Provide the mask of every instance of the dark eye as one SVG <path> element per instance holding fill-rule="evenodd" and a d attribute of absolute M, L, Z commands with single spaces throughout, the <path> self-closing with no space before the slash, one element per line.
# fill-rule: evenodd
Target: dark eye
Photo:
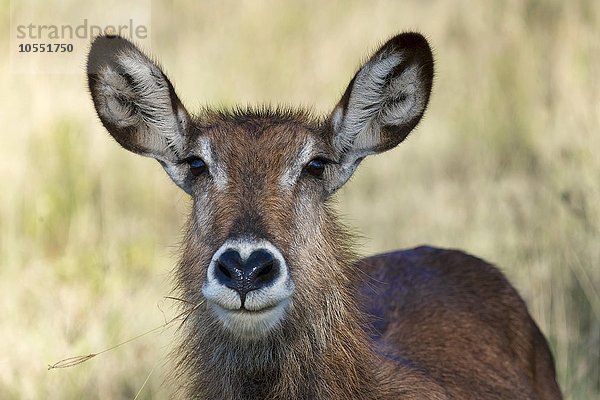
<path fill-rule="evenodd" d="M 323 175 L 325 168 L 325 161 L 320 159 L 313 159 L 304 167 L 304 171 L 311 175 L 315 177 L 320 177 Z"/>
<path fill-rule="evenodd" d="M 195 176 L 197 176 L 207 171 L 208 169 L 207 165 L 206 164 L 202 159 L 198 158 L 193 158 L 187 161 L 190 169 L 190 172 Z"/>

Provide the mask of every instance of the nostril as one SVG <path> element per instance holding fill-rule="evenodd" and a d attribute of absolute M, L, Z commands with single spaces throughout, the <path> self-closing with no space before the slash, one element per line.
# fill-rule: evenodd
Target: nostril
<path fill-rule="evenodd" d="M 219 260 L 218 262 L 217 260 L 217 266 L 219 270 L 226 278 L 231 279 L 234 277 L 232 275 L 226 266 Z"/>
<path fill-rule="evenodd" d="M 256 277 L 256 279 L 261 281 L 264 282 L 269 282 L 274 276 L 276 272 L 274 266 L 274 262 L 272 261 L 267 264 L 263 265 L 257 272 Z"/>
<path fill-rule="evenodd" d="M 243 275 L 243 262 L 238 251 L 229 249 L 219 256 L 217 260 L 215 260 L 215 276 L 221 283 L 227 286 L 233 285 L 235 281 L 239 281 Z"/>
<path fill-rule="evenodd" d="M 266 286 L 273 282 L 279 270 L 277 261 L 274 257 L 272 253 L 264 249 L 260 249 L 251 253 L 246 262 L 244 268 L 249 280 L 255 288 Z"/>

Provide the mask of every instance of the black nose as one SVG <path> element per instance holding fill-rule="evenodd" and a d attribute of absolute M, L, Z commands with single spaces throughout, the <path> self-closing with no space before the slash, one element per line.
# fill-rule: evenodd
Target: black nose
<path fill-rule="evenodd" d="M 242 307 L 244 307 L 245 299 L 248 292 L 268 286 L 273 283 L 279 272 L 279 264 L 272 254 L 268 251 L 264 249 L 255 250 L 250 254 L 248 258 L 244 261 L 238 251 L 232 249 L 228 249 L 220 255 L 216 262 L 215 274 L 218 281 L 222 284 L 238 292 L 241 299 Z"/>

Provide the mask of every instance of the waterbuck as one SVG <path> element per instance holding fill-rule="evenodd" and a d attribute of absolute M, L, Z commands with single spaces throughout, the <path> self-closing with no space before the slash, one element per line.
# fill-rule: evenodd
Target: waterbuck
<path fill-rule="evenodd" d="M 426 108 L 432 87 L 434 61 L 427 41 L 418 33 L 403 33 L 388 39 L 357 72 L 331 114 L 318 118 L 305 111 L 286 108 L 253 107 L 188 113 L 162 69 L 128 40 L 118 37 L 98 37 L 92 44 L 88 61 L 89 87 L 98 116 L 113 138 L 127 150 L 156 159 L 179 187 L 192 197 L 192 209 L 176 274 L 177 288 L 183 301 L 196 307 L 187 320 L 177 352 L 179 384 L 187 397 L 208 399 L 561 399 L 547 342 L 516 291 L 496 267 L 460 251 L 423 247 L 356 260 L 350 235 L 338 219 L 329 199 L 351 176 L 364 157 L 394 148 L 416 127 Z"/>

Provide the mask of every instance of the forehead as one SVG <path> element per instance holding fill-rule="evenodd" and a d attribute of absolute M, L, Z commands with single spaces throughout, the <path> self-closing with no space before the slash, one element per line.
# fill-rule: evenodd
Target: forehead
<path fill-rule="evenodd" d="M 282 111 L 260 110 L 236 110 L 229 112 L 211 112 L 199 115 L 195 120 L 193 133 L 190 138 L 189 147 L 190 154 L 209 150 L 221 161 L 230 162 L 234 160 L 241 164 L 262 162 L 268 165 L 287 163 L 298 157 L 299 153 L 308 151 L 324 155 L 330 153 L 332 149 L 329 145 L 322 128 L 323 123 L 306 112 L 287 110 Z"/>

